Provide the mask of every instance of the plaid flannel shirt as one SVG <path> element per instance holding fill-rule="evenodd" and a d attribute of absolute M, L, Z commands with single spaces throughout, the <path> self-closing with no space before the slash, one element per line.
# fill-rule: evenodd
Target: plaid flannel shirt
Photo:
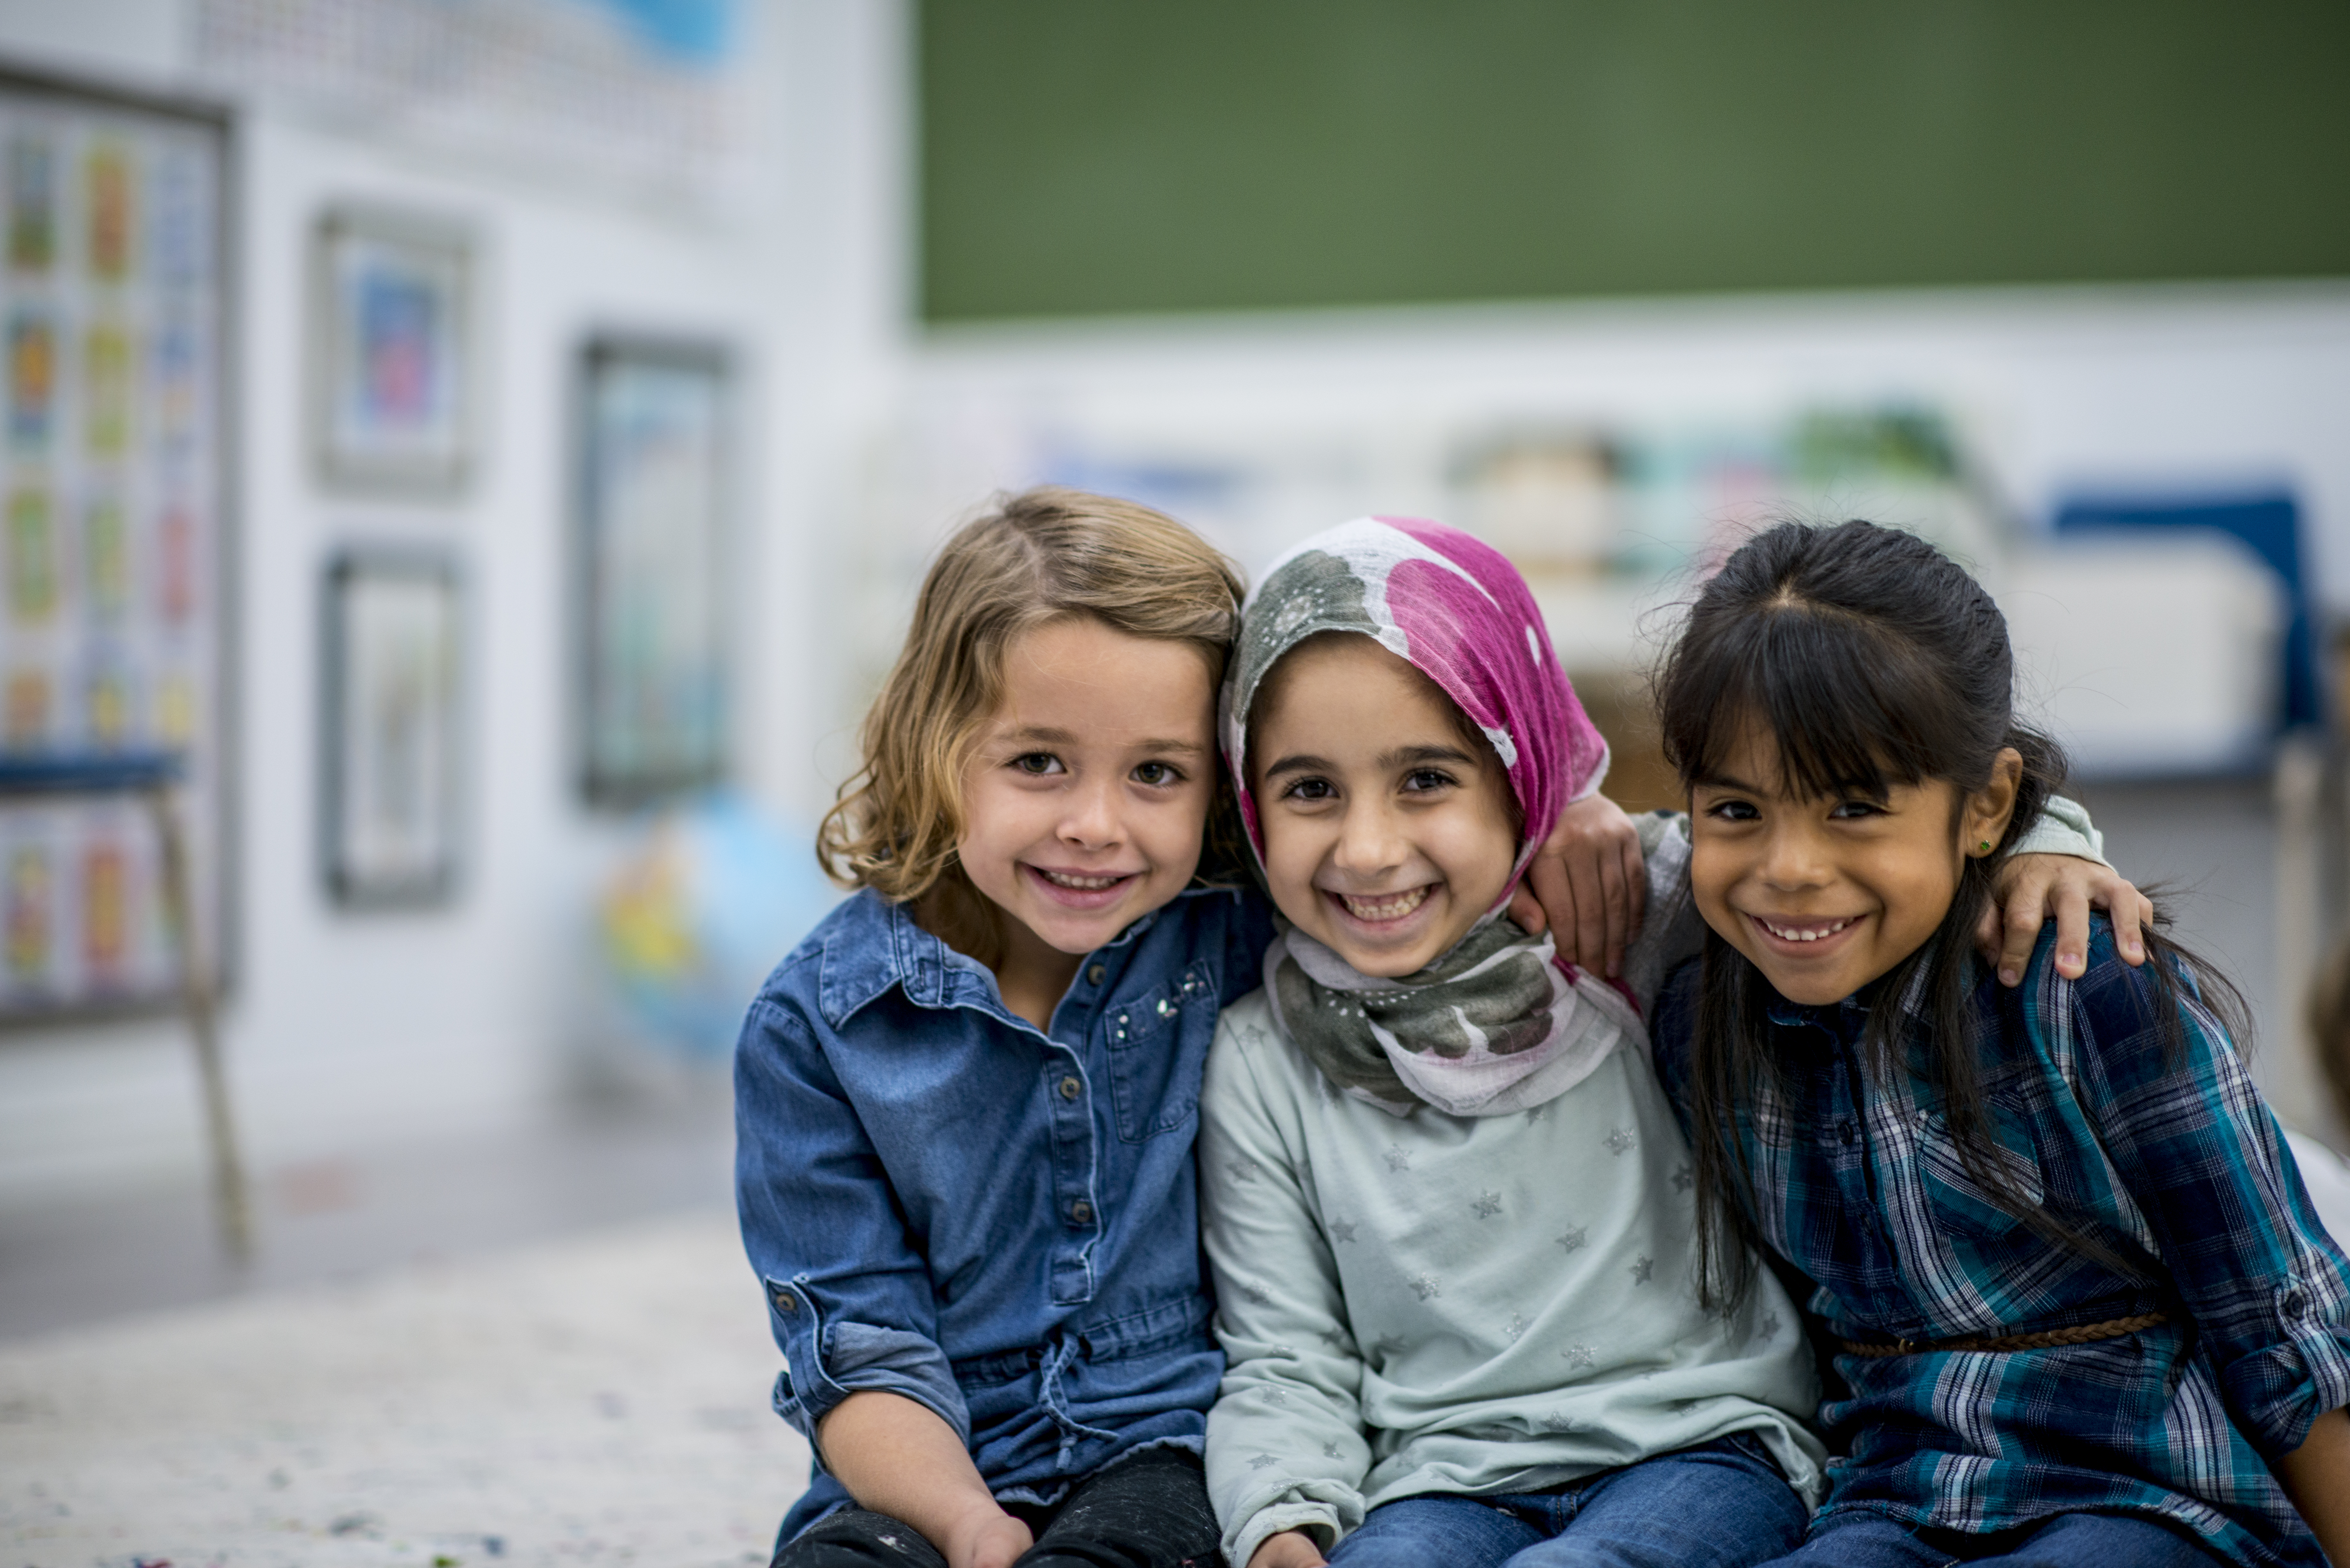
<path fill-rule="evenodd" d="M 1830 1335 L 1866 1342 L 2030 1333 L 2163 1311 L 2170 1321 L 2127 1336 L 2055 1349 L 1834 1357 L 1840 1380 L 1820 1413 L 1835 1449 L 1822 1522 L 1862 1513 L 1970 1533 L 1994 1532 L 2067 1511 L 2106 1511 L 2158 1518 L 2235 1563 L 2320 1564 L 2324 1559 L 2268 1465 L 2302 1443 L 2316 1416 L 2350 1402 L 2350 1269 L 2318 1221 L 2276 1125 L 2217 1021 L 2190 993 L 2183 1007 L 2187 1049 L 2167 1061 L 2148 976 L 2122 963 L 2100 918 L 2083 979 L 2068 982 L 2054 971 L 2053 926 L 2043 933 L 2022 987 L 2006 991 L 1977 965 L 1970 1043 L 1984 1068 L 1987 1121 L 2022 1189 L 2137 1268 L 2136 1280 L 2039 1235 L 2002 1210 L 1963 1168 L 1930 1087 L 1916 1077 L 1891 1088 L 1870 1084 L 1858 1050 L 1866 1011 L 1860 998 L 1817 1009 L 1775 1002 L 1767 1028 L 1784 1080 L 1742 1125 L 1760 1230 Z M 1659 1068 L 1683 1115 L 1699 965 L 1676 974 L 1656 1019 Z M 1914 989 L 1904 1005 L 1913 1043 L 1926 1027 Z"/>

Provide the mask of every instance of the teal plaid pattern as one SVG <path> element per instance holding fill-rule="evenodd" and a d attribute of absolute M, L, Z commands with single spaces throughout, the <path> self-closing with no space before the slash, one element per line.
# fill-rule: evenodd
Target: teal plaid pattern
<path fill-rule="evenodd" d="M 1822 1520 L 1866 1514 L 1969 1533 L 1995 1532 L 2062 1513 L 2092 1510 L 2158 1519 L 2233 1563 L 2319 1564 L 2324 1560 L 2267 1463 L 2300 1445 L 2315 1416 L 2350 1402 L 2350 1268 L 2316 1218 L 2280 1131 L 2220 1025 L 2190 990 L 2184 995 L 2185 1053 L 2167 1055 L 2149 977 L 2122 962 L 2100 918 L 2083 979 L 2068 982 L 2054 968 L 2054 926 L 2043 933 L 2022 987 L 2006 991 L 1978 965 L 1970 1042 L 1984 1067 L 1989 1120 L 2018 1186 L 2134 1266 L 2135 1279 L 2038 1234 L 1999 1208 L 1965 1172 L 1927 1083 L 1874 1085 L 1862 1068 L 1863 998 L 1817 1009 L 1775 1002 L 1766 1025 L 1782 1076 L 1741 1123 L 1761 1233 L 1826 1335 L 1871 1342 L 2034 1333 L 2161 1311 L 2170 1321 L 2124 1337 L 2044 1350 L 1835 1357 L 1820 1417 L 1835 1449 Z M 1659 1069 L 1683 1115 L 1699 965 L 1679 971 L 1659 1004 Z M 1905 1008 L 1913 1050 L 1927 1025 L 1911 995 Z"/>

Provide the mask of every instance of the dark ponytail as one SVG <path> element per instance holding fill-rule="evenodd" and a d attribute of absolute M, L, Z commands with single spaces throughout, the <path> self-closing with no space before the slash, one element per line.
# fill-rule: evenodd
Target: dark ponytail
<path fill-rule="evenodd" d="M 1885 976 L 1872 998 L 1862 1052 L 1865 1071 L 1881 1086 L 1915 1073 L 1931 1085 L 1966 1174 L 2001 1206 L 2038 1232 L 2126 1273 L 2136 1272 L 2118 1253 L 2046 1211 L 2018 1182 L 1985 1120 L 1981 1064 L 1967 1050 L 1973 933 L 2012 847 L 2063 783 L 2066 760 L 2055 742 L 2013 717 L 2013 659 L 2002 613 L 1970 575 L 1917 536 L 1857 520 L 1829 526 L 1784 523 L 1750 539 L 1701 590 L 1657 681 L 1663 750 L 1685 785 L 1720 774 L 1751 723 L 1768 731 L 1780 760 L 1782 787 L 1795 794 L 1884 797 L 1892 787 L 1947 780 L 1966 795 L 1988 784 L 2003 748 L 2022 756 L 2021 784 L 2005 834 L 1990 856 L 1967 857 L 1952 903 L 1933 937 Z M 1690 1123 L 1696 1165 L 1701 1290 L 1710 1303 L 1734 1301 L 1747 1288 L 1758 1241 L 1745 1136 L 1761 1092 L 1778 1089 L 1777 1065 L 1755 1027 L 1775 993 L 1762 971 L 1716 932 L 1707 932 L 1690 1077 Z M 2184 1048 L 2177 988 L 2186 971 L 2240 1029 L 2242 1005 L 2230 985 L 2151 932 L 2147 972 L 2171 1049 Z M 1908 1008 L 1925 1015 L 1921 1051 L 1900 1023 Z"/>

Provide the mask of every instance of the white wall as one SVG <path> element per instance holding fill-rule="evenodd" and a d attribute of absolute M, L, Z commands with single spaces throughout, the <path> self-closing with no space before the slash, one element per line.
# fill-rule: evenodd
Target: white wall
<path fill-rule="evenodd" d="M 1446 432 L 1491 418 L 1663 421 L 1770 417 L 1813 400 L 1929 398 L 1961 413 L 2008 493 L 2031 514 L 2075 486 L 2288 480 L 2309 503 L 2326 603 L 2350 605 L 2350 286 L 2086 289 L 1356 312 L 910 334 L 909 40 L 900 0 L 754 0 L 762 202 L 725 223 L 690 220 L 363 142 L 264 110 L 244 119 L 243 514 L 239 520 L 242 972 L 226 1020 L 234 1087 L 259 1167 L 369 1141 L 517 1123 L 557 1094 L 584 903 L 621 836 L 572 803 L 564 749 L 564 371 L 579 332 L 604 324 L 721 332 L 744 346 L 750 378 L 741 772 L 759 795 L 805 822 L 846 765 L 860 683 L 897 640 L 915 568 L 954 510 L 1036 475 L 1042 431 L 1131 450 L 1305 452 L 1287 488 L 1241 514 L 1200 516 L 1253 565 L 1301 533 L 1357 510 L 1439 510 Z M 460 901 L 439 915 L 349 917 L 326 903 L 313 867 L 315 615 L 320 562 L 343 539 L 412 536 L 453 542 L 470 564 L 474 656 L 473 854 Z M 470 217 L 484 238 L 490 441 L 481 480 L 462 504 L 442 508 L 356 505 L 317 490 L 300 448 L 301 264 L 317 207 L 348 197 L 406 202 Z M 193 1092 L 178 1032 L 163 1026 L 0 1037 L 0 1200 L 197 1166 Z M 0 57 L 167 88 L 185 83 L 192 0 L 0 0 Z"/>
<path fill-rule="evenodd" d="M 746 653 L 737 725 L 743 781 L 776 809 L 806 820 L 821 794 L 810 665 L 817 582 L 806 567 L 822 511 L 845 489 L 837 454 L 857 451 L 888 389 L 900 312 L 899 20 L 894 5 L 812 2 L 746 5 L 761 124 L 759 205 L 716 221 L 630 207 L 588 188 L 498 175 L 357 140 L 258 109 L 240 119 L 242 438 L 238 538 L 241 969 L 224 1022 L 234 1090 L 253 1164 L 267 1167 L 376 1140 L 512 1125 L 541 1112 L 560 1093 L 587 900 L 627 830 L 577 805 L 566 742 L 567 370 L 582 333 L 605 325 L 710 334 L 740 346 L 745 372 L 742 606 Z M 460 550 L 471 590 L 472 840 L 462 892 L 442 912 L 355 915 L 328 903 L 314 860 L 317 597 L 324 558 L 344 541 L 430 539 Z M 317 489 L 302 445 L 303 274 L 311 223 L 322 204 L 358 198 L 461 216 L 480 234 L 487 437 L 479 477 L 460 502 L 440 506 L 354 503 Z M 196 1168 L 195 1102 L 182 1035 L 160 1024 L 0 1037 L 0 1201 Z M 0 3 L 0 57 L 166 90 L 185 85 L 192 5 L 180 0 Z"/>
<path fill-rule="evenodd" d="M 1054 439 L 1139 453 L 1319 453 L 1321 478 L 1297 502 L 1392 510 L 1440 504 L 1445 462 L 1461 432 L 1508 421 L 1642 426 L 1773 421 L 1811 406 L 1920 400 L 1956 413 L 2002 491 L 2026 516 L 2043 517 L 2060 496 L 2112 485 L 2165 488 L 2290 483 L 2308 506 L 2324 603 L 2350 610 L 2350 284 L 2335 283 L 1908 292 L 1428 308 L 956 329 L 931 335 L 908 388 L 933 487 L 947 492 L 1024 480 Z M 1267 535 L 1231 541 L 1251 561 L 1336 516 L 1291 514 L 1278 503 L 1252 515 Z"/>

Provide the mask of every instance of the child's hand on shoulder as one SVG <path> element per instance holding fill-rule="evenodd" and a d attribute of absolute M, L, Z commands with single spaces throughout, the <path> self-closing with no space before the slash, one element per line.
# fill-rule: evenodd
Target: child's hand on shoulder
<path fill-rule="evenodd" d="M 1323 1568 L 1326 1561 L 1311 1534 L 1302 1530 L 1292 1530 L 1276 1533 L 1265 1539 L 1251 1556 L 1247 1568 Z"/>
<path fill-rule="evenodd" d="M 2108 866 L 2063 854 L 2015 855 L 2002 870 L 1991 907 L 1985 911 L 1976 929 L 1976 947 L 1985 961 L 1995 965 L 2001 982 L 2009 987 L 2019 985 L 2046 920 L 2054 917 L 2058 927 L 2054 964 L 2060 975 L 2075 980 L 2085 971 L 2091 906 L 2106 909 L 2113 924 L 2117 952 L 2129 965 L 2142 965 L 2146 954 L 2141 931 L 2153 924 L 2153 905 L 2134 885 Z"/>
<path fill-rule="evenodd" d="M 1645 911 L 1646 879 L 1641 847 L 1632 819 L 1610 800 L 1595 793 L 1567 805 L 1511 897 L 1510 916 L 1532 934 L 1555 929 L 1557 949 L 1579 968 L 1609 977 L 1619 976 L 1624 951 L 1639 929 Z"/>

